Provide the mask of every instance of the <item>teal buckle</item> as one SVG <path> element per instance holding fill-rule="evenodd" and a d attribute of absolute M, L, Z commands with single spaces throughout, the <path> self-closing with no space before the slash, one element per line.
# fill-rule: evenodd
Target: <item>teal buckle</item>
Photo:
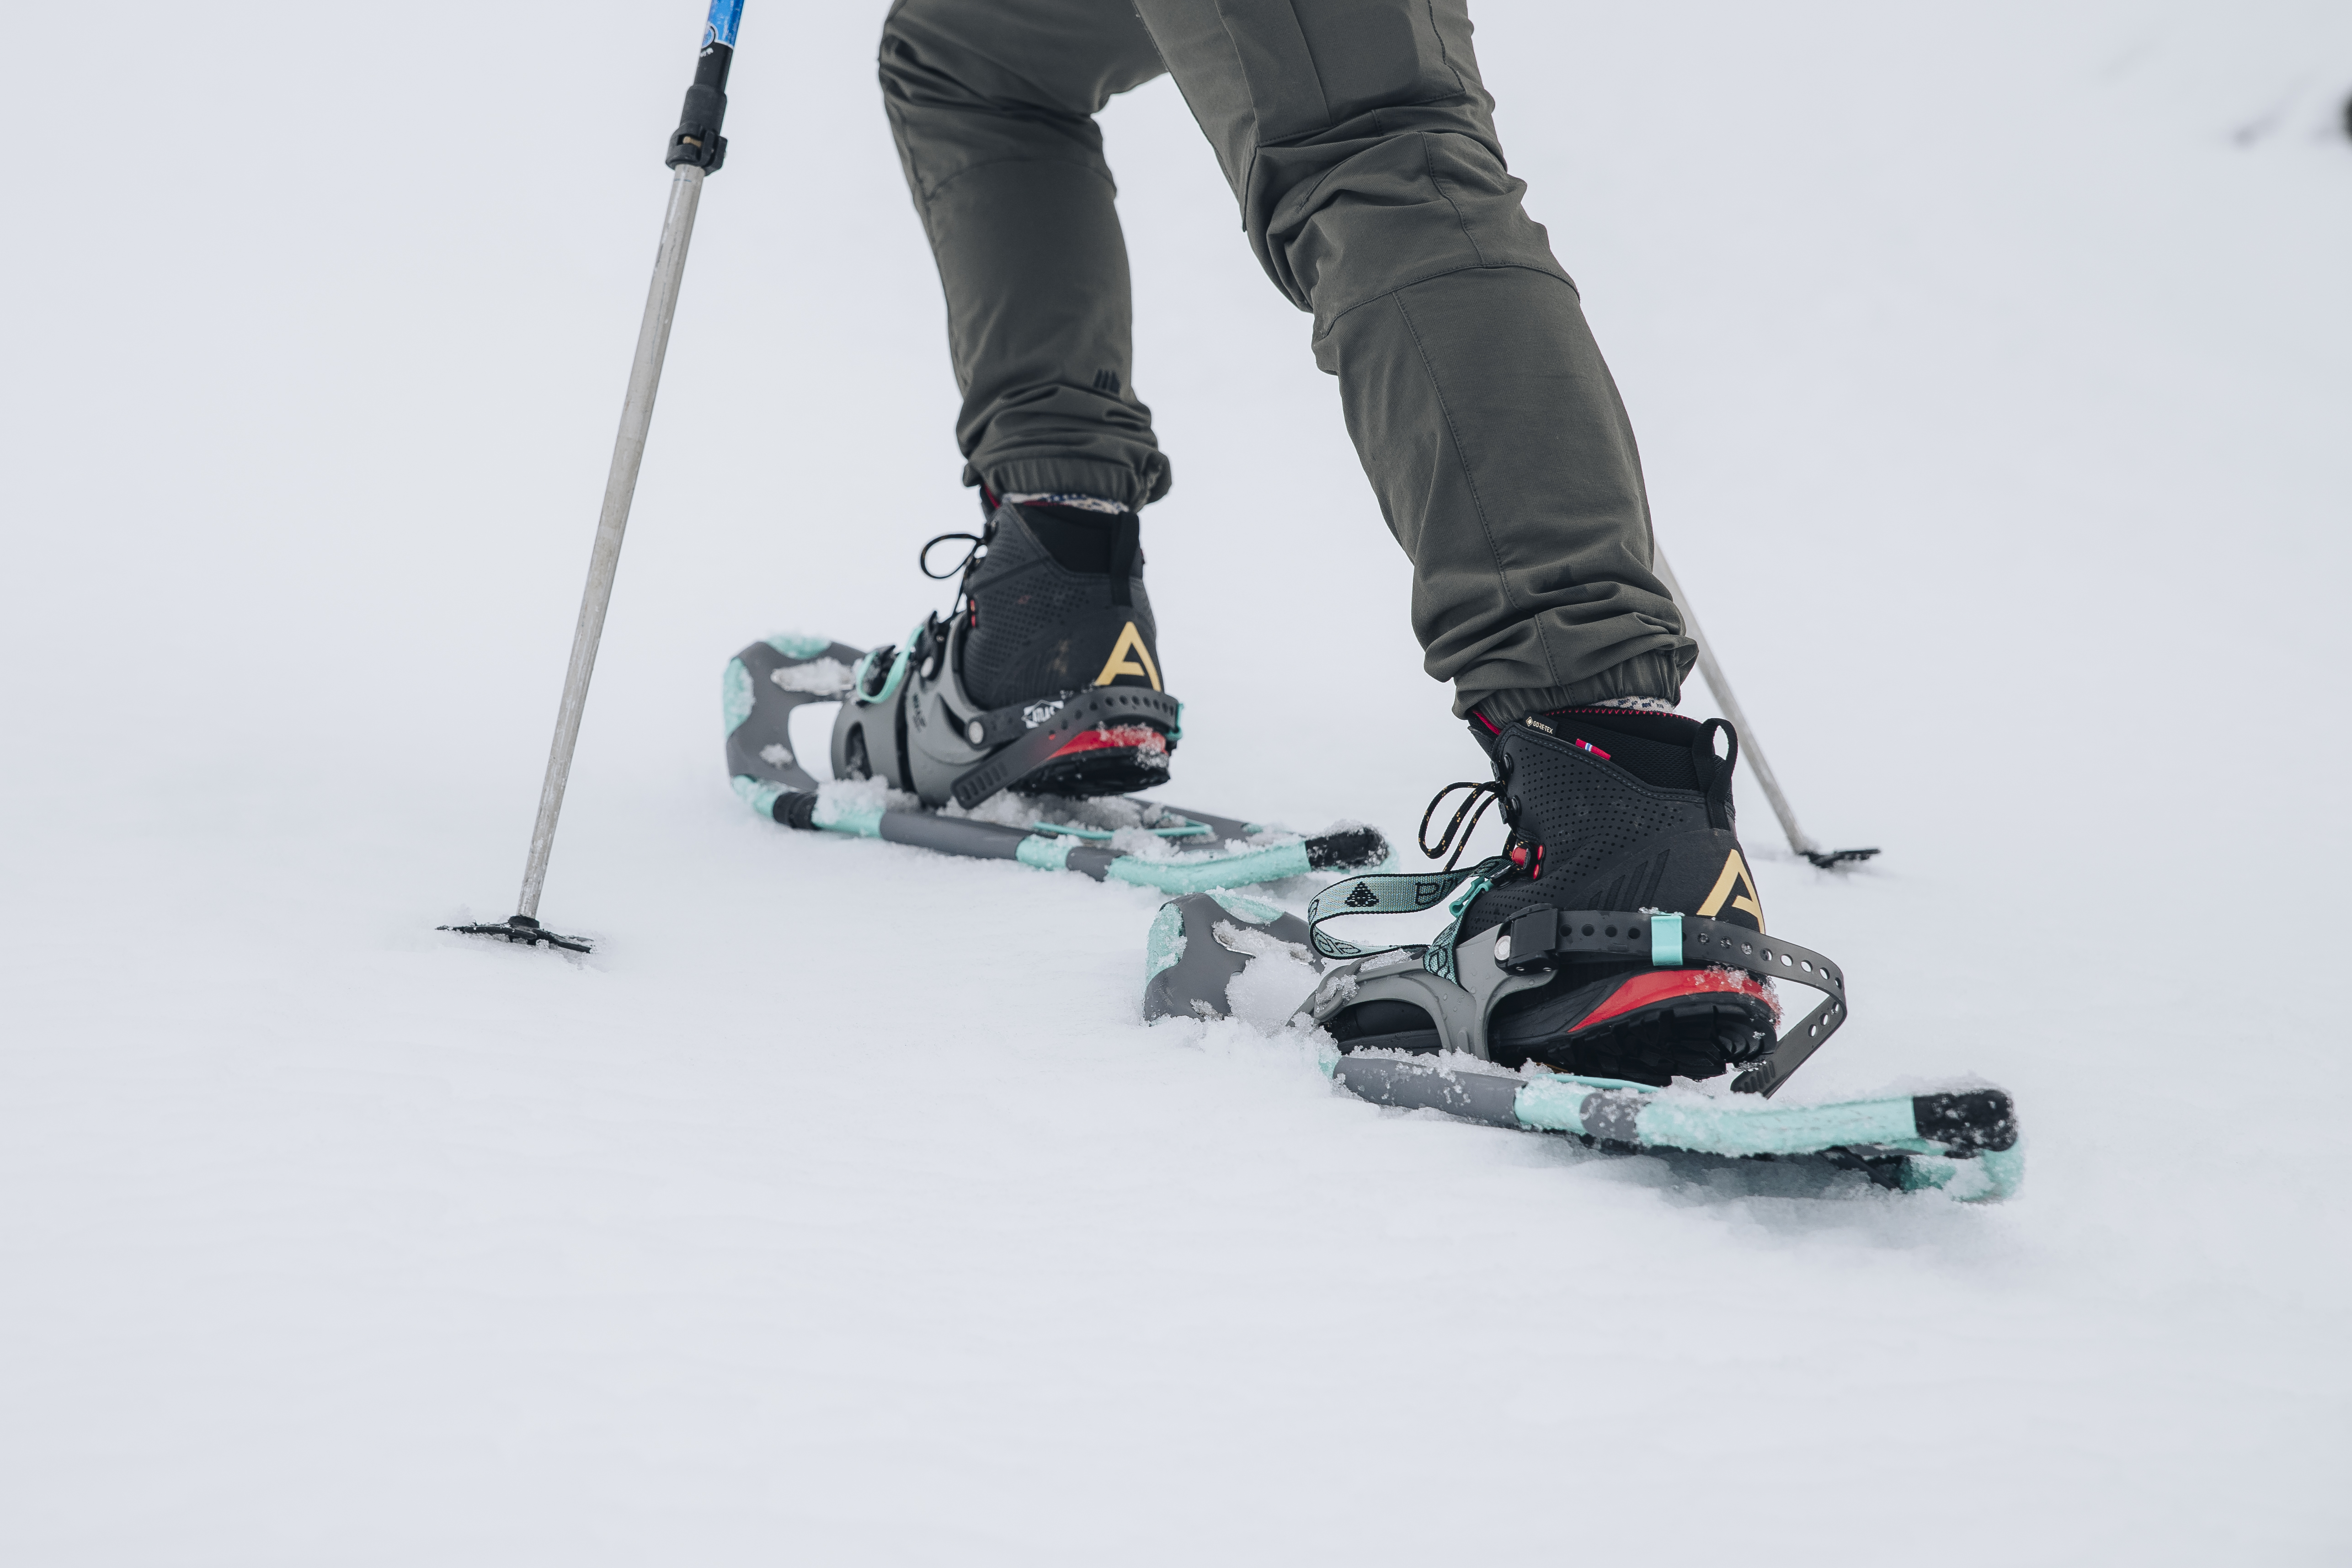
<path fill-rule="evenodd" d="M 1679 967 L 1685 963 L 1683 918 L 1681 913 L 1654 913 L 1651 914 L 1652 964 L 1661 967 Z"/>
<path fill-rule="evenodd" d="M 877 706 L 887 702 L 898 691 L 908 673 L 913 645 L 924 629 L 926 622 L 918 622 L 895 651 L 892 663 L 883 688 L 871 696 L 866 695 L 866 684 L 877 656 L 872 650 L 860 659 L 853 674 L 851 695 L 853 702 L 859 706 Z"/>

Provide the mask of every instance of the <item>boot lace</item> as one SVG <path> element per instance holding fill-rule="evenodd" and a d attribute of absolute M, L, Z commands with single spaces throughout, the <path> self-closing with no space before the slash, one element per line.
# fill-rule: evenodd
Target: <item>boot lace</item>
<path fill-rule="evenodd" d="M 1502 785 L 1498 781 L 1458 781 L 1444 786 L 1429 803 L 1417 836 L 1421 849 L 1432 860 L 1453 851 L 1444 868 L 1449 871 L 1456 867 L 1484 814 L 1502 798 Z M 1431 820 L 1443 803 L 1456 791 L 1467 791 L 1435 845 L 1431 845 L 1427 836 Z"/>
<path fill-rule="evenodd" d="M 960 575 L 957 599 L 949 615 L 950 623 L 961 619 L 976 628 L 980 608 L 970 594 L 970 580 L 977 564 L 987 557 L 993 523 L 981 534 L 950 531 L 931 538 L 919 552 L 919 566 L 928 577 L 938 581 Z M 965 542 L 966 548 L 961 557 L 944 571 L 934 571 L 929 564 L 929 556 L 937 545 L 952 541 Z"/>
<path fill-rule="evenodd" d="M 983 553 L 986 541 L 982 535 L 958 531 L 950 531 L 935 536 L 926 543 L 919 553 L 919 565 L 928 578 L 944 580 L 966 570 Z M 968 547 L 962 557 L 944 571 L 933 571 L 929 564 L 929 554 L 937 545 L 950 541 L 967 541 Z"/>

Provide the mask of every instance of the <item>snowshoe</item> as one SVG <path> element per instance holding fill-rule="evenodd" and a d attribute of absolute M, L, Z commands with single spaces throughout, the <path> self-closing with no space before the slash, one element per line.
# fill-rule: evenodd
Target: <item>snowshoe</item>
<path fill-rule="evenodd" d="M 1337 943 L 1315 928 L 1320 897 L 1305 920 L 1259 900 L 1223 891 L 1172 900 L 1160 908 L 1149 937 L 1142 1012 L 1147 1021 L 1231 1017 L 1235 984 L 1253 963 L 1284 959 L 1320 973 L 1291 1023 L 1307 1027 L 1391 1008 L 1410 1011 L 1414 1028 L 1399 1020 L 1369 1046 L 1366 1033 L 1326 1046 L 1321 1062 L 1337 1085 L 1378 1105 L 1428 1110 L 1501 1128 L 1573 1137 L 1591 1149 L 1711 1162 L 1790 1161 L 1861 1173 L 1877 1185 L 1901 1191 L 1937 1190 L 1964 1202 L 2013 1196 L 2024 1175 L 2014 1109 L 2005 1091 L 1976 1084 L 1817 1105 L 1770 1105 L 1769 1097 L 1844 1018 L 1843 975 L 1824 958 L 1740 927 L 1696 917 L 1529 909 L 1460 947 L 1449 979 L 1428 963 L 1441 945 L 1399 948 L 1336 963 L 1320 950 Z M 1557 1069 L 1531 1058 L 1512 1066 L 1489 1058 L 1481 1024 L 1513 984 L 1542 985 L 1546 971 L 1574 961 L 1644 962 L 1654 974 L 1685 973 L 1688 961 L 1730 978 L 1798 980 L 1829 993 L 1827 1001 L 1722 1094 Z M 1385 890 L 1430 908 L 1436 899 L 1391 886 L 1418 879 L 1357 877 L 1326 890 L 1361 910 Z"/>
<path fill-rule="evenodd" d="M 1375 867 L 1388 859 L 1388 842 L 1373 828 L 1344 823 L 1315 836 L 1293 834 L 1248 820 L 1168 806 L 1137 796 L 1068 797 L 997 791 L 977 815 L 952 802 L 935 811 L 877 777 L 823 782 L 794 748 L 793 715 L 809 704 L 848 703 L 866 657 L 854 646 L 789 633 L 750 645 L 728 663 L 722 688 L 726 763 L 733 787 L 756 814 L 790 827 L 897 842 L 966 858 L 1011 860 L 1034 868 L 1066 870 L 1176 893 L 1279 880 L 1318 872 Z"/>
<path fill-rule="evenodd" d="M 1180 728 L 1181 706 L 1162 684 L 1135 512 L 1107 514 L 1064 506 L 1003 503 L 992 508 L 982 535 L 941 534 L 924 552 L 948 541 L 970 541 L 956 607 L 947 617 L 927 616 L 899 646 L 875 649 L 859 658 L 834 731 L 831 759 L 836 778 L 877 777 L 935 807 L 951 801 L 969 809 L 1001 791 L 1077 796 L 1126 794 L 1164 783 Z"/>
<path fill-rule="evenodd" d="M 1423 852 L 1454 857 L 1441 872 L 1355 876 L 1322 889 L 1302 918 L 1231 893 L 1183 898 L 1162 906 L 1149 937 L 1145 1018 L 1231 1016 L 1234 984 L 1252 963 L 1284 957 L 1315 973 L 1291 1025 L 1327 1032 L 1326 1069 L 1349 1092 L 1381 1104 L 1430 1109 L 1494 1125 L 1570 1135 L 1595 1147 L 1726 1160 L 1810 1158 L 1903 1190 L 1933 1187 L 1967 1200 L 2010 1196 L 2022 1179 L 2013 1109 L 2005 1092 L 1974 1086 L 1830 1105 L 1773 1107 L 1765 1103 L 1846 1019 L 1845 976 L 1825 955 L 1767 934 L 1760 898 L 1737 838 L 1729 795 L 1738 738 L 1728 723 L 1610 709 L 1567 709 L 1496 726 L 1473 715 L 1496 777 L 1442 789 L 1421 825 Z M 1343 916 L 1426 911 L 1449 898 L 1454 921 L 1429 943 L 1366 951 L 1322 928 Z M 1454 868 L 1481 816 L 1497 804 L 1511 831 L 1503 853 L 1463 870 Z M 1781 985 L 1811 988 L 1822 1000 L 1797 1024 L 1780 1030 Z M 1438 807 L 1457 790 L 1468 792 L 1434 845 L 1427 833 Z M 1675 1082 L 1714 1078 L 1738 1067 L 1727 1096 Z"/>

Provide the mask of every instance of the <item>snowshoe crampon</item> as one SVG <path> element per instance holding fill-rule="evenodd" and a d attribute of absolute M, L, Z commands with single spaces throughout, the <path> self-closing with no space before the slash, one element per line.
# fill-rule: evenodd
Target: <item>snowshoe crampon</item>
<path fill-rule="evenodd" d="M 1278 953 L 1319 973 L 1292 1024 L 1322 1028 L 1345 1016 L 1356 1026 L 1327 1059 L 1337 1083 L 1375 1103 L 1433 1110 L 1500 1127 L 1565 1134 L 1610 1152 L 1675 1152 L 1734 1159 L 1807 1159 L 1862 1172 L 1878 1184 L 1906 1190 L 1937 1189 L 1969 1201 L 2010 1197 L 2023 1176 L 2013 1108 L 2005 1091 L 1979 1087 L 1819 1105 L 1772 1105 L 1769 1100 L 1846 1019 L 1843 972 L 1824 956 L 1747 928 L 1706 919 L 1639 911 L 1532 910 L 1456 944 L 1451 927 L 1434 942 L 1364 953 L 1317 929 L 1333 911 L 1387 912 L 1429 908 L 1471 874 L 1353 878 L 1324 889 L 1304 918 L 1234 895 L 1192 896 L 1163 904 L 1150 934 L 1143 1008 L 1146 1018 L 1230 1016 L 1229 991 L 1252 961 Z M 1497 1002 L 1583 963 L 1621 972 L 1630 959 L 1646 967 L 1605 975 L 1597 994 L 1670 1044 L 1679 1029 L 1735 1034 L 1738 1070 L 1727 1096 L 1679 1086 L 1562 1069 L 1490 1035 Z M 1813 988 L 1822 1001 L 1777 1037 L 1760 1026 L 1778 1008 L 1750 1011 L 1782 983 Z"/>
<path fill-rule="evenodd" d="M 867 651 L 819 637 L 782 635 L 746 647 L 727 667 L 722 690 L 728 772 L 738 793 L 755 812 L 791 827 L 903 843 L 966 858 L 999 859 L 1183 893 L 1380 865 L 1390 853 L 1385 838 L 1371 827 L 1344 825 L 1313 837 L 1285 833 L 1246 820 L 1168 806 L 1127 793 L 1164 779 L 1181 710 L 1175 700 L 1150 687 L 1103 687 L 1017 708 L 982 712 L 965 702 L 952 667 L 951 628 L 929 619 L 898 647 Z M 793 714 L 812 703 L 839 704 L 832 731 L 829 782 L 821 782 L 793 745 Z"/>

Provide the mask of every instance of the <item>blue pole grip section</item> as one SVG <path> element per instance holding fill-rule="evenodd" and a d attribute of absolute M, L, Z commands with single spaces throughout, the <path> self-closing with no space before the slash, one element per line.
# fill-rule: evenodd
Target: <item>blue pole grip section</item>
<path fill-rule="evenodd" d="M 703 45 L 705 49 L 717 46 L 724 46 L 731 49 L 735 47 L 744 0 L 712 0 L 707 21 Z"/>

